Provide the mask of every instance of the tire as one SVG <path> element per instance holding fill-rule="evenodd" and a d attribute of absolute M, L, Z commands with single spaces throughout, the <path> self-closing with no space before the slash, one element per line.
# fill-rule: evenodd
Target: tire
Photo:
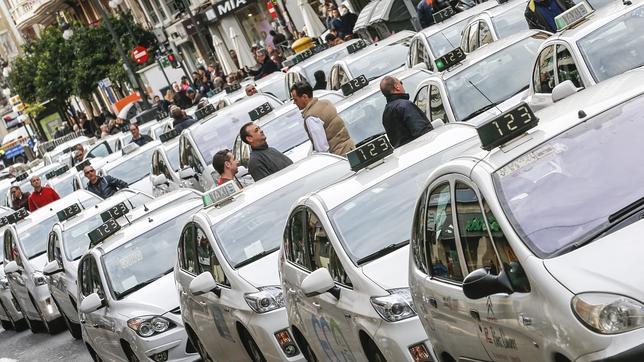
<path fill-rule="evenodd" d="M 16 332 L 20 332 L 25 330 L 29 328 L 25 318 L 22 319 L 16 322 L 14 322 L 14 328 Z"/>
<path fill-rule="evenodd" d="M 61 311 L 61 317 L 55 320 L 48 322 L 44 317 L 44 315 L 40 309 L 31 295 L 30 296 L 31 301 L 35 308 L 38 312 L 41 320 L 40 322 L 43 327 L 42 332 L 52 335 L 59 333 L 65 328 L 65 322 Z"/>
<path fill-rule="evenodd" d="M 128 343 L 122 341 L 122 347 L 124 351 L 127 358 L 128 362 L 139 362 L 139 360 L 138 358 L 133 351 Z"/>
<path fill-rule="evenodd" d="M 71 321 L 60 307 L 56 300 L 52 297 L 60 313 L 64 323 L 67 329 L 70 333 L 74 339 L 78 340 L 82 339 L 82 333 L 80 324 L 77 324 Z"/>
<path fill-rule="evenodd" d="M 241 327 L 240 332 L 240 338 L 250 358 L 254 362 L 266 362 L 266 360 L 257 344 L 256 343 L 253 338 L 247 330 Z"/>
<path fill-rule="evenodd" d="M 316 356 L 310 345 L 297 329 L 293 328 L 293 332 L 295 340 L 301 351 L 306 360 L 310 362 L 317 362 L 319 361 Z"/>
<path fill-rule="evenodd" d="M 14 324 L 8 321 L 0 320 L 0 323 L 3 329 L 6 330 L 10 330 L 14 329 Z"/>
<path fill-rule="evenodd" d="M 14 163 L 26 163 L 27 158 L 25 157 L 27 156 L 20 155 L 14 158 Z"/>
<path fill-rule="evenodd" d="M 197 336 L 193 333 L 189 332 L 188 334 L 189 338 L 190 339 L 197 350 L 201 358 L 204 362 L 212 362 L 214 361 L 209 355 L 205 349 L 203 345 Z"/>
<path fill-rule="evenodd" d="M 86 343 L 85 344 L 86 348 L 91 357 L 94 362 L 102 362 L 102 360 L 92 348 Z"/>
<path fill-rule="evenodd" d="M 366 356 L 367 356 L 368 361 L 373 362 L 384 362 L 388 361 L 386 359 L 375 343 L 369 337 L 366 342 L 364 347 Z"/>

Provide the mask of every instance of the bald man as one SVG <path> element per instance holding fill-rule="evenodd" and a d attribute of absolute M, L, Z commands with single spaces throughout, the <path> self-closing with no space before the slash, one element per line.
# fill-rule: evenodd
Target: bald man
<path fill-rule="evenodd" d="M 383 118 L 382 122 L 390 142 L 396 148 L 402 146 L 410 142 L 433 129 L 432 125 L 423 111 L 417 106 L 409 100 L 410 96 L 406 93 L 402 82 L 396 78 L 391 76 L 387 76 L 380 82 L 380 88 L 387 101 L 383 114 Z"/>

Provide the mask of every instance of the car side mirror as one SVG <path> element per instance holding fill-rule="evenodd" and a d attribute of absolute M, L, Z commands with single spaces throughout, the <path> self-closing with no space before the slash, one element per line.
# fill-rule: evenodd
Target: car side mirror
<path fill-rule="evenodd" d="M 431 124 L 434 129 L 441 127 L 445 125 L 445 122 L 441 119 L 438 119 L 431 121 Z"/>
<path fill-rule="evenodd" d="M 179 171 L 179 175 L 180 179 L 185 180 L 192 178 L 196 178 L 196 173 L 192 167 L 188 166 L 180 170 Z"/>
<path fill-rule="evenodd" d="M 425 70 L 429 70 L 427 64 L 425 62 L 421 62 L 416 64 L 412 67 L 412 69 Z"/>
<path fill-rule="evenodd" d="M 196 296 L 204 294 L 211 292 L 215 293 L 219 298 L 221 294 L 221 289 L 217 285 L 211 273 L 207 272 L 203 272 L 191 281 L 189 285 L 189 289 L 192 294 Z"/>
<path fill-rule="evenodd" d="M 79 310 L 82 313 L 88 314 L 93 312 L 105 306 L 105 301 L 96 292 L 91 294 L 82 300 L 80 305 Z"/>
<path fill-rule="evenodd" d="M 49 262 L 44 266 L 43 270 L 43 274 L 47 276 L 51 276 L 52 275 L 63 271 L 63 268 L 60 267 L 59 263 L 55 260 Z"/>
<path fill-rule="evenodd" d="M 20 268 L 16 262 L 17 261 L 11 261 L 4 267 L 5 274 L 15 273 L 19 273 L 20 275 L 21 271 Z"/>
<path fill-rule="evenodd" d="M 577 87 L 570 80 L 566 80 L 553 88 L 551 97 L 553 102 L 557 102 L 563 99 L 568 97 L 573 94 L 577 93 L 578 91 Z"/>
<path fill-rule="evenodd" d="M 154 187 L 156 187 L 169 184 L 168 183 L 168 181 L 165 175 L 165 174 L 162 173 L 158 175 L 153 175 L 151 176 L 152 180 L 151 180 Z"/>
<path fill-rule="evenodd" d="M 340 289 L 336 285 L 327 268 L 319 268 L 306 277 L 301 284 L 301 288 L 306 296 L 309 297 L 319 295 L 328 292 L 335 296 L 338 300 L 340 297 Z"/>
<path fill-rule="evenodd" d="M 513 291 L 510 281 L 504 271 L 502 271 L 497 275 L 492 275 L 484 268 L 480 268 L 467 275 L 463 282 L 463 291 L 466 297 L 470 299 L 480 299 L 494 294 L 501 293 L 511 294 Z"/>

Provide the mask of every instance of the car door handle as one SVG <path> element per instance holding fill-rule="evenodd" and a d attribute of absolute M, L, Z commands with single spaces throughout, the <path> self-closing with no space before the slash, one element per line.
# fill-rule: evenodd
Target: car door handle
<path fill-rule="evenodd" d="M 316 302 L 312 302 L 312 305 L 318 309 L 322 308 L 321 307 L 321 306 L 320 304 Z"/>
<path fill-rule="evenodd" d="M 290 294 L 297 294 L 297 291 L 294 289 L 290 288 L 286 291 Z"/>
<path fill-rule="evenodd" d="M 474 319 L 478 321 L 480 321 L 480 316 L 479 312 L 475 310 L 471 310 L 470 312 L 470 316 Z"/>
<path fill-rule="evenodd" d="M 437 308 L 437 302 L 435 298 L 429 298 L 429 303 L 432 307 Z"/>

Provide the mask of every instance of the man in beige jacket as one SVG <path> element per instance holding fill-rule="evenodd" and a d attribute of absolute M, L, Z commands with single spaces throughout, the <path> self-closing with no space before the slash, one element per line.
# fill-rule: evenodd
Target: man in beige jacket
<path fill-rule="evenodd" d="M 302 112 L 303 117 L 305 121 L 305 129 L 313 145 L 313 149 L 318 152 L 328 152 L 343 156 L 348 152 L 355 148 L 343 121 L 339 116 L 336 109 L 332 103 L 327 100 L 322 100 L 313 97 L 313 90 L 311 86 L 308 82 L 297 82 L 290 89 L 294 102 Z"/>

